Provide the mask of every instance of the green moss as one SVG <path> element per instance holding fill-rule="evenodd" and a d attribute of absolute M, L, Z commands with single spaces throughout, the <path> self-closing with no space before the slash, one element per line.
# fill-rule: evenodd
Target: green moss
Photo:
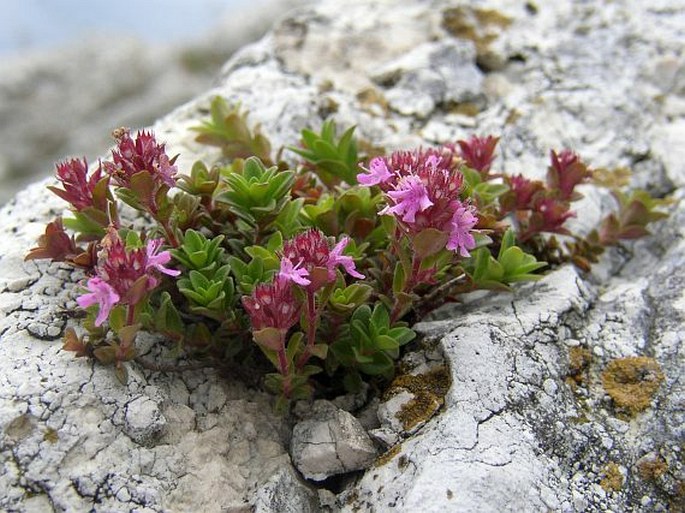
<path fill-rule="evenodd" d="M 46 441 L 52 444 L 57 443 L 58 439 L 59 441 L 59 436 L 56 430 L 52 429 L 53 428 L 49 428 L 45 430 L 43 438 Z"/>
<path fill-rule="evenodd" d="M 666 473 L 668 469 L 668 465 L 664 459 L 657 455 L 654 459 L 649 459 L 641 461 L 638 463 L 637 467 L 640 478 L 646 481 L 655 481 Z"/>

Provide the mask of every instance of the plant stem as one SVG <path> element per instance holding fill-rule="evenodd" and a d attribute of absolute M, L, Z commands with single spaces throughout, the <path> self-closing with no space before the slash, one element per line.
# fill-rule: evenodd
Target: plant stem
<path fill-rule="evenodd" d="M 405 282 L 401 292 L 407 294 L 411 293 L 413 289 L 418 283 L 418 278 L 422 261 L 422 258 L 414 254 L 413 258 L 412 267 L 410 275 Z M 405 301 L 395 297 L 393 308 L 390 315 L 391 323 L 395 323 L 405 313 L 404 310 L 406 305 Z"/>
<path fill-rule="evenodd" d="M 318 313 L 316 307 L 315 293 L 307 290 L 307 313 L 306 311 L 308 327 L 307 328 L 307 342 L 304 350 L 297 362 L 297 371 L 301 370 L 307 362 L 311 356 L 311 351 L 315 343 L 315 337 L 318 318 Z"/>
<path fill-rule="evenodd" d="M 130 326 L 134 324 L 135 318 L 135 305 L 131 304 L 129 304 L 127 308 L 127 315 L 126 324 Z"/>
<path fill-rule="evenodd" d="M 169 225 L 168 221 L 159 221 L 163 228 L 167 237 L 169 244 L 174 248 L 179 248 L 179 242 L 174 233 L 173 229 Z"/>
<path fill-rule="evenodd" d="M 291 394 L 290 372 L 289 365 L 287 357 L 285 343 L 286 333 L 283 331 L 281 335 L 280 347 L 277 353 L 279 364 L 279 371 L 282 376 L 284 376 L 283 387 L 283 393 L 284 397 L 289 398 Z"/>

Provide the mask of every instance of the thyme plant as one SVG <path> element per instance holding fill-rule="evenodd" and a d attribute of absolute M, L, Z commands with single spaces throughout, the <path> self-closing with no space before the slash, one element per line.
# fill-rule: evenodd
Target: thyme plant
<path fill-rule="evenodd" d="M 135 341 L 140 331 L 159 332 L 176 349 L 198 359 L 263 376 L 263 385 L 276 396 L 280 409 L 293 400 L 357 390 L 365 382 L 391 379 L 402 347 L 416 338 L 408 323 L 443 302 L 457 299 L 459 294 L 480 289 L 507 291 L 514 283 L 539 279 L 548 259 L 556 264 L 571 260 L 586 271 L 607 246 L 648 234 L 647 225 L 667 215 L 659 209 L 665 204 L 642 191 L 616 191 L 617 209 L 586 237 L 571 233 L 565 222 L 576 214 L 571 205 L 581 197 L 576 187 L 591 180 L 594 172 L 572 150 L 552 151 L 546 181 L 504 175 L 492 169 L 499 138 L 474 136 L 437 147 L 405 150 L 371 158 L 359 154 L 353 126 L 339 135 L 333 120 L 325 122 L 320 134 L 306 128 L 286 159 L 272 153 L 270 141 L 256 128 L 249 127 L 247 113 L 217 97 L 211 107 L 211 118 L 196 128 L 198 141 L 220 147 L 223 161 L 211 168 L 199 161 L 184 175 L 152 132 L 120 129 L 113 133 L 117 144 L 109 159 L 90 168 L 84 158 L 57 163 L 57 179 L 62 186 L 49 188 L 70 205 L 70 218 L 53 220 L 26 259 L 47 258 L 81 268 L 87 275 L 76 303 L 87 313 L 79 329 L 66 330 L 64 349 L 113 365 L 123 383 L 129 362 L 140 359 Z M 131 208 L 124 216 L 122 203 Z"/>

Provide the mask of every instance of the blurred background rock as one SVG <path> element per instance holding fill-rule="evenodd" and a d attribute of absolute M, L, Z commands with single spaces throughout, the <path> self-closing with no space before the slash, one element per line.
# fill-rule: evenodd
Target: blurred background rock
<path fill-rule="evenodd" d="M 90 162 L 102 155 L 111 144 L 110 132 L 118 126 L 143 127 L 210 86 L 220 67 L 238 48 L 262 36 L 275 20 L 304 1 L 299 0 L 48 0 L 0 0 L 3 15 L 0 21 L 0 206 L 27 183 L 54 173 L 54 161 L 70 156 L 86 156 Z"/>

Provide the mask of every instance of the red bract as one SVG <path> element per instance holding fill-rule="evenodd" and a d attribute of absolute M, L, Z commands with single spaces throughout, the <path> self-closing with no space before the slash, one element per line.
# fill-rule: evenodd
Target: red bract
<path fill-rule="evenodd" d="M 52 192 L 69 203 L 78 211 L 94 206 L 103 211 L 107 205 L 94 205 L 93 194 L 95 187 L 102 177 L 102 167 L 100 164 L 88 179 L 88 165 L 85 157 L 83 160 L 77 159 L 73 159 L 56 164 L 56 176 L 64 188 L 63 190 L 56 187 L 48 187 Z"/>
<path fill-rule="evenodd" d="M 530 219 L 530 231 L 569 234 L 568 230 L 562 226 L 566 220 L 577 215 L 569 209 L 569 205 L 554 198 L 547 197 L 536 201 L 533 212 Z"/>
<path fill-rule="evenodd" d="M 38 246 L 30 250 L 25 259 L 28 260 L 48 258 L 54 261 L 64 261 L 74 257 L 78 251 L 73 238 L 65 232 L 61 218 L 58 218 L 46 226 L 45 233 L 41 235 L 38 241 Z"/>
<path fill-rule="evenodd" d="M 548 169 L 547 178 L 548 186 L 552 189 L 559 189 L 561 199 L 567 200 L 572 199 L 576 199 L 580 196 L 574 193 L 575 186 L 585 181 L 591 177 L 592 173 L 580 159 L 578 155 L 569 150 L 565 149 L 558 154 L 553 150 L 551 152 L 551 164 Z"/>
<path fill-rule="evenodd" d="M 286 331 L 298 322 L 300 313 L 301 305 L 294 295 L 290 281 L 281 277 L 277 277 L 273 282 L 266 284 L 260 284 L 255 287 L 251 296 L 243 296 L 242 302 L 250 318 L 253 329 L 258 330 L 266 328 L 274 328 Z"/>
<path fill-rule="evenodd" d="M 499 138 L 493 136 L 481 137 L 473 135 L 466 141 L 462 140 L 456 141 L 460 149 L 460 155 L 471 169 L 476 170 L 486 176 L 494 159 L 494 154 Z"/>
<path fill-rule="evenodd" d="M 137 134 L 135 140 L 131 138 L 129 129 L 122 129 L 114 133 L 118 143 L 116 148 L 112 153 L 113 163 L 107 162 L 103 165 L 117 185 L 130 188 L 132 176 L 142 171 L 147 171 L 158 184 L 165 184 L 170 187 L 174 187 L 177 168 L 173 164 L 176 158 L 170 159 L 165 151 L 165 145 L 157 143 L 154 134 L 150 132 L 142 131 Z"/>
<path fill-rule="evenodd" d="M 518 175 L 507 178 L 511 190 L 514 196 L 514 203 L 510 208 L 513 210 L 526 210 L 532 208 L 533 200 L 535 194 L 545 189 L 542 183 L 543 182 L 530 180 L 521 175 Z"/>

